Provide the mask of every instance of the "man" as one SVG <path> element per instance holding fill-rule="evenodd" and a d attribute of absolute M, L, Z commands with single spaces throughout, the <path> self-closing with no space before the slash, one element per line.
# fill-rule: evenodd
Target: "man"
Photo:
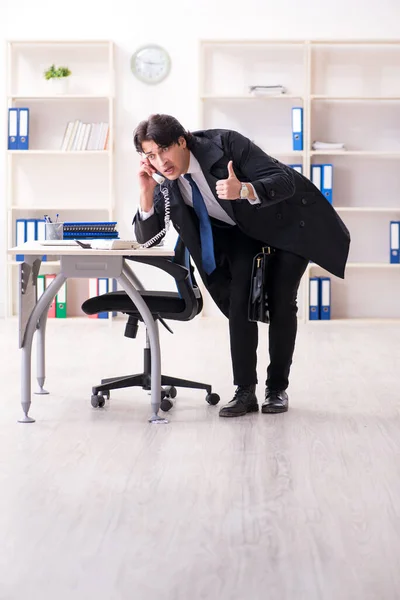
<path fill-rule="evenodd" d="M 193 258 L 203 282 L 220 309 L 229 319 L 230 341 L 234 383 L 237 387 L 233 400 L 220 410 L 220 417 L 235 417 L 260 410 L 255 393 L 258 334 L 257 323 L 248 321 L 248 303 L 253 258 L 266 244 L 275 250 L 271 260 L 271 275 L 267 283 L 269 314 L 269 347 L 270 363 L 267 370 L 265 400 L 262 406 L 262 413 L 277 413 L 288 411 L 288 385 L 297 329 L 297 312 L 296 297 L 301 278 L 310 260 L 343 279 L 350 241 L 349 232 L 328 201 L 307 178 L 268 155 L 248 139 L 235 131 L 216 129 L 188 133 L 174 117 L 167 115 L 154 115 L 140 123 L 134 133 L 134 145 L 142 157 L 139 173 L 140 209 L 134 219 L 137 240 L 143 243 L 157 235 L 164 227 L 164 198 L 152 175 L 156 172 L 162 174 L 169 192 L 171 220 Z"/>

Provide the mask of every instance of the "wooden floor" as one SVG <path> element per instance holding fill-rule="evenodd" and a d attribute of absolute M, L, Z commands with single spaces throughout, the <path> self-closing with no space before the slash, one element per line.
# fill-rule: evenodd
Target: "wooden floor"
<path fill-rule="evenodd" d="M 0 322 L 1 377 L 0 432 L 0 600 L 396 600 L 400 599 L 400 324 L 320 323 L 300 326 L 290 389 L 290 411 L 284 415 L 253 414 L 239 419 L 219 419 L 218 408 L 206 405 L 203 392 L 181 391 L 167 425 L 148 425 L 149 397 L 142 389 L 117 391 L 104 411 L 90 407 L 90 388 L 101 378 L 140 370 L 143 335 L 136 342 L 123 337 L 124 324 L 82 320 L 50 321 L 48 325 L 48 396 L 34 397 L 31 414 L 38 421 L 32 425 L 19 425 L 19 357 L 16 320 Z M 164 373 L 210 381 L 222 398 L 221 405 L 231 399 L 232 391 L 226 322 L 213 319 L 199 319 L 176 327 L 173 337 L 162 330 Z M 261 401 L 267 356 L 266 331 L 263 327 L 260 341 L 258 394 Z"/>

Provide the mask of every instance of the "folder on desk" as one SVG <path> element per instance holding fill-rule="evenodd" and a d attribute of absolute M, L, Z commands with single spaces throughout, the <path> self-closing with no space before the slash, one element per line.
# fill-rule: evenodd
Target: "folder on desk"
<path fill-rule="evenodd" d="M 322 170 L 322 188 L 321 190 L 326 199 L 332 204 L 333 202 L 332 190 L 333 184 L 333 164 L 321 164 Z"/>
<path fill-rule="evenodd" d="M 48 315 L 49 318 L 55 318 L 56 316 L 56 301 L 54 297 L 49 308 Z M 46 274 L 45 277 L 45 287 L 48 288 L 55 278 L 57 276 L 54 274 Z"/>
<path fill-rule="evenodd" d="M 98 278 L 98 294 L 99 296 L 103 294 L 108 293 L 109 289 L 109 282 L 108 278 Z M 98 313 L 98 318 L 105 319 L 109 318 L 109 315 L 107 311 Z"/>
<path fill-rule="evenodd" d="M 311 180 L 314 185 L 321 191 L 322 191 L 322 165 L 318 164 L 315 164 L 311 165 Z"/>
<path fill-rule="evenodd" d="M 56 317 L 59 318 L 66 318 L 67 314 L 67 307 L 66 286 L 66 282 L 64 282 L 56 296 Z"/>
<path fill-rule="evenodd" d="M 390 263 L 395 264 L 400 263 L 400 221 L 391 221 L 390 224 Z"/>
<path fill-rule="evenodd" d="M 328 277 L 320 277 L 320 297 L 319 295 L 320 303 L 320 320 L 330 320 L 331 316 L 331 279 Z"/>
<path fill-rule="evenodd" d="M 292 133 L 293 151 L 303 151 L 303 107 L 292 107 Z"/>
<path fill-rule="evenodd" d="M 319 320 L 320 304 L 319 281 L 319 277 L 312 277 L 309 281 L 309 320 Z"/>
<path fill-rule="evenodd" d="M 18 133 L 18 150 L 29 150 L 29 108 L 19 108 L 18 111 L 19 120 Z"/>
<path fill-rule="evenodd" d="M 8 111 L 8 150 L 18 150 L 18 108 L 9 108 Z"/>
<path fill-rule="evenodd" d="M 18 246 L 26 242 L 26 220 L 24 219 L 17 219 L 16 222 L 16 246 Z M 24 255 L 22 254 L 17 254 L 16 257 L 16 261 L 23 261 L 24 259 Z"/>
<path fill-rule="evenodd" d="M 287 166 L 291 167 L 294 170 L 302 174 L 303 170 L 302 164 L 291 164 Z"/>

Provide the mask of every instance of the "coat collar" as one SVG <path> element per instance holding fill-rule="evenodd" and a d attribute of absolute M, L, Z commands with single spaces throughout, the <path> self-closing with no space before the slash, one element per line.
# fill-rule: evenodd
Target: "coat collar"
<path fill-rule="evenodd" d="M 225 155 L 221 145 L 220 136 L 217 136 L 211 139 L 193 134 L 188 147 L 198 161 L 209 186 L 212 191 L 215 198 L 228 215 L 235 221 L 235 217 L 231 201 L 221 200 L 216 196 L 216 186 L 217 178 L 212 175 L 210 170 L 213 165 Z M 169 189 L 170 195 L 171 209 L 183 201 L 178 184 L 177 180 L 171 181 L 166 180 L 166 185 Z"/>
<path fill-rule="evenodd" d="M 203 171 L 208 170 L 225 154 L 218 142 L 220 138 L 219 136 L 211 140 L 208 138 L 193 135 L 188 146 L 200 164 Z"/>

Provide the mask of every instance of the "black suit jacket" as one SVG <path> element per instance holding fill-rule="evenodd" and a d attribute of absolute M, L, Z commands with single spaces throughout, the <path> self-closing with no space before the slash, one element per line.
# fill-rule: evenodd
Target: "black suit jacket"
<path fill-rule="evenodd" d="M 188 147 L 197 159 L 217 201 L 245 234 L 275 248 L 285 250 L 302 256 L 316 263 L 338 277 L 343 278 L 349 250 L 350 238 L 349 231 L 331 205 L 309 179 L 268 155 L 243 135 L 231 130 L 214 129 L 194 132 Z M 224 256 L 216 255 L 217 269 L 209 278 L 204 272 L 201 265 L 201 251 L 197 220 L 192 209 L 184 203 L 177 181 L 165 181 L 170 199 L 171 220 L 188 249 L 207 288 L 221 310 L 227 315 L 229 303 L 229 272 L 224 267 Z M 229 201 L 219 199 L 216 195 L 216 181 L 228 178 L 227 164 L 232 159 L 235 173 L 240 181 L 252 183 L 262 204 L 252 205 L 246 200 Z M 155 214 L 142 222 L 138 212 L 134 218 L 136 236 L 140 243 L 145 243 L 164 228 L 164 199 L 157 186 L 154 197 Z"/>

